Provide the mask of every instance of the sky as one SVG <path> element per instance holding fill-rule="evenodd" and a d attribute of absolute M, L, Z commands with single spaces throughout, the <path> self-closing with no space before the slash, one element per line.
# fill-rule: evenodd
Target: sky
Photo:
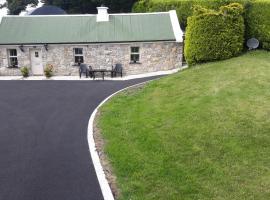
<path fill-rule="evenodd" d="M 26 11 L 23 12 L 19 15 L 24 15 L 28 13 L 28 12 L 33 10 L 34 9 L 42 6 L 44 4 L 40 2 L 42 0 L 39 0 L 39 2 L 38 6 L 34 7 L 33 7 L 30 5 L 27 6 Z M 8 10 L 7 8 L 3 8 L 1 9 L 0 10 L 0 17 L 7 15 L 8 11 Z M 2 4 L 6 2 L 6 0 L 0 0 L 0 4 Z"/>
<path fill-rule="evenodd" d="M 5 8 L 1 8 L 3 9 L 0 9 L 0 17 L 6 15 L 7 15 L 7 11 L 9 11 Z M 0 4 L 2 4 L 6 2 L 6 0 L 0 0 Z"/>

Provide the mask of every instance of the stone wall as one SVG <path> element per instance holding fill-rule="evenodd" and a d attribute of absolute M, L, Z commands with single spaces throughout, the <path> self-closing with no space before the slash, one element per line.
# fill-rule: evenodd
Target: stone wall
<path fill-rule="evenodd" d="M 78 45 L 48 45 L 48 51 L 45 50 L 44 46 L 32 46 L 24 47 L 24 53 L 18 47 L 8 47 L 9 49 L 17 48 L 19 67 L 27 66 L 31 67 L 30 55 L 29 50 L 34 48 L 37 49 L 41 49 L 42 53 L 43 67 L 47 64 L 52 64 L 54 67 L 54 75 L 78 75 L 78 66 L 75 65 L 74 60 L 74 55 L 73 48 L 83 48 L 84 60 L 85 63 L 90 65 L 95 69 L 111 69 L 111 66 L 117 63 L 121 63 L 123 65 L 124 75 L 140 74 L 150 72 L 171 70 L 182 66 L 182 43 L 168 42 L 155 42 L 151 43 L 140 43 L 118 44 L 100 44 Z M 0 75 L 20 75 L 19 69 L 12 69 L 8 68 L 7 47 L 2 47 L 0 47 Z M 130 63 L 130 47 L 140 47 L 140 60 L 138 64 Z"/>

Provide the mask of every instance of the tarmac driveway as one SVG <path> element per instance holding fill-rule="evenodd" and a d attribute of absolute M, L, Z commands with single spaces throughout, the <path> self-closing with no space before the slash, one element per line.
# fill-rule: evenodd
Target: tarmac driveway
<path fill-rule="evenodd" d="M 150 79 L 155 77 L 125 81 L 0 81 L 0 200 L 99 200 L 103 199 L 91 159 L 88 146 L 87 137 L 87 128 L 89 118 L 92 112 L 103 99 L 122 88 Z"/>

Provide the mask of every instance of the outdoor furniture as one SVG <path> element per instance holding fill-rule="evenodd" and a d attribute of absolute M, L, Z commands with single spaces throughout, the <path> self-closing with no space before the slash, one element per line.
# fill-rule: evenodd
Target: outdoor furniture
<path fill-rule="evenodd" d="M 90 78 L 93 78 L 95 74 L 94 74 L 92 66 L 89 66 L 89 74 Z"/>
<path fill-rule="evenodd" d="M 96 78 L 97 74 L 101 74 L 102 80 L 106 79 L 105 78 L 105 74 L 107 73 L 110 73 L 112 78 L 117 76 L 118 74 L 122 76 L 123 73 L 121 72 L 123 71 L 122 64 L 116 64 L 114 68 L 114 66 L 112 66 L 112 70 L 102 69 L 93 69 L 92 66 L 88 66 L 87 64 L 82 64 L 84 63 L 80 64 L 79 73 L 81 79 L 82 74 L 85 74 L 87 79 L 89 76 L 94 79 Z"/>
<path fill-rule="evenodd" d="M 92 72 L 90 73 L 93 73 L 93 76 L 92 76 L 94 80 L 96 78 L 96 74 L 99 73 L 101 73 L 102 77 L 102 78 L 104 81 L 105 73 L 111 73 L 112 71 L 113 70 L 99 69 L 94 69 L 90 71 Z"/>
<path fill-rule="evenodd" d="M 89 69 L 87 65 L 85 64 L 80 64 L 79 69 L 79 75 L 81 79 L 82 74 L 85 74 L 86 78 L 88 78 L 90 70 Z"/>
<path fill-rule="evenodd" d="M 112 78 L 117 76 L 117 74 L 121 75 L 122 78 L 123 73 L 123 69 L 122 64 L 116 64 L 115 67 L 112 66 L 111 76 Z"/>

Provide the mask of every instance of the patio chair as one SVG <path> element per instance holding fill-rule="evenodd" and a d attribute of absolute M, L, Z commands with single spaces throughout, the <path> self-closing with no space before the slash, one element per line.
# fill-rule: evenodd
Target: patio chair
<path fill-rule="evenodd" d="M 87 79 L 89 75 L 89 69 L 87 65 L 85 64 L 80 64 L 79 71 L 79 75 L 81 79 L 82 74 L 86 74 L 85 75 Z"/>
<path fill-rule="evenodd" d="M 95 72 L 94 74 L 92 66 L 89 66 L 89 74 L 90 78 L 95 78 Z"/>
<path fill-rule="evenodd" d="M 114 68 L 112 65 L 112 68 L 111 77 L 116 77 L 118 73 L 120 76 L 121 74 L 121 78 L 123 74 L 123 69 L 122 64 L 116 64 Z"/>

